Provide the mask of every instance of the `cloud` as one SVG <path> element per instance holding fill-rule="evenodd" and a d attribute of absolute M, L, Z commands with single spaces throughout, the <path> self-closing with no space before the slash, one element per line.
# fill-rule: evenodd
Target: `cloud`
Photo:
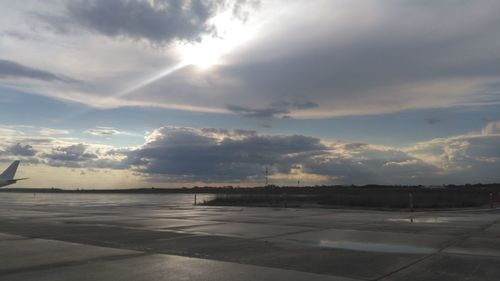
<path fill-rule="evenodd" d="M 267 118 L 278 117 L 289 118 L 290 113 L 295 110 L 301 110 L 314 108 L 320 106 L 312 101 L 295 101 L 291 102 L 287 101 L 279 101 L 271 103 L 268 107 L 264 108 L 252 108 L 238 105 L 228 104 L 226 106 L 227 109 L 234 113 L 242 115 L 247 117 L 262 118 Z"/>
<path fill-rule="evenodd" d="M 0 140 L 1 138 L 3 142 L 4 141 L 11 139 L 15 139 L 20 138 L 25 136 L 25 133 L 17 129 L 13 126 L 0 126 Z"/>
<path fill-rule="evenodd" d="M 499 4 L 493 1 L 394 1 L 378 0 L 362 3 L 337 0 L 297 1 L 261 1 L 258 10 L 245 8 L 258 5 L 253 1 L 215 1 L 141 1 L 137 0 L 83 1 L 66 1 L 34 2 L 30 5 L 6 4 L 10 15 L 2 20 L 3 30 L 25 34 L 23 41 L 10 35 L 0 51 L 19 62 L 28 61 L 40 69 L 53 69 L 58 73 L 69 73 L 91 83 L 37 87 L 36 82 L 25 87 L 30 90 L 36 89 L 38 94 L 99 106 L 117 107 L 126 105 L 155 106 L 195 111 L 228 112 L 249 116 L 287 116 L 309 118 L 387 113 L 402 110 L 500 102 L 498 97 L 500 66 L 499 44 L 500 28 Z M 214 30 L 213 19 L 232 8 L 233 14 L 244 21 L 255 34 L 223 56 L 219 64 L 203 71 L 194 67 L 186 67 L 127 96 L 119 96 L 123 91 L 138 85 L 180 61 L 178 41 L 195 42 L 199 36 L 224 37 Z M 304 104 L 297 108 L 271 106 L 277 101 L 304 100 L 314 101 L 318 106 Z M 62 30 L 50 33 L 45 29 L 35 28 L 37 19 Z M 160 48 L 146 48 L 134 41 L 149 41 Z M 32 17 L 28 7 L 39 10 L 40 17 Z M 36 79 L 55 79 L 60 76 L 52 73 Z M 44 56 L 38 55 L 43 48 Z"/>
<path fill-rule="evenodd" d="M 168 0 L 147 1 L 139 0 L 110 0 L 108 1 L 68 1 L 66 7 L 67 17 L 57 16 L 41 15 L 41 18 L 51 25 L 57 31 L 65 33 L 70 32 L 66 29 L 61 29 L 61 22 L 86 29 L 109 37 L 122 37 L 138 40 L 144 39 L 157 44 L 166 44 L 176 40 L 197 41 L 203 33 L 214 33 L 214 28 L 208 21 L 217 11 L 220 5 L 217 1 L 191 0 L 190 1 Z"/>
<path fill-rule="evenodd" d="M 488 123 L 483 129 L 483 133 L 474 133 L 425 141 L 406 147 L 394 147 L 355 142 L 341 142 L 300 135 L 281 135 L 263 134 L 256 131 L 183 127 L 160 127 L 147 134 L 142 145 L 134 147 L 114 147 L 80 142 L 76 139 L 54 137 L 47 141 L 40 141 L 35 137 L 11 132 L 4 140 L 0 161 L 10 161 L 15 158 L 27 162 L 50 166 L 102 170 L 126 170 L 146 182 L 161 182 L 189 184 L 198 182 L 215 183 L 262 184 L 267 167 L 274 184 L 293 183 L 298 179 L 309 184 L 449 184 L 500 182 L 500 134 L 490 130 Z"/>
<path fill-rule="evenodd" d="M 128 168 L 127 164 L 123 160 L 125 157 L 124 153 L 131 150 L 127 148 L 117 150 L 113 150 L 109 147 L 97 144 L 90 144 L 76 143 L 61 145 L 57 145 L 58 141 L 55 141 L 50 148 L 45 147 L 45 151 L 36 155 L 38 161 L 46 165 L 54 167 L 84 168 L 89 169 L 111 169 L 120 170 Z"/>
<path fill-rule="evenodd" d="M 466 135 L 448 138 L 436 139 L 419 143 L 412 147 L 405 149 L 408 153 L 438 167 L 442 170 L 434 180 L 443 183 L 460 183 L 483 182 L 499 182 L 498 170 L 500 169 L 500 134 L 492 135 Z"/>
<path fill-rule="evenodd" d="M 273 107 L 257 109 L 247 107 L 243 106 L 229 104 L 225 107 L 232 112 L 248 117 L 263 118 L 270 118 L 279 115 L 283 116 L 289 114 L 290 112 L 287 108 L 283 108 Z"/>
<path fill-rule="evenodd" d="M 6 60 L 0 59 L 0 78 L 27 78 L 40 80 L 47 81 L 56 81 L 70 83 L 77 81 L 69 78 L 57 75 L 50 72 L 21 65 L 13 61 Z"/>
<path fill-rule="evenodd" d="M 68 135 L 70 132 L 69 130 L 65 130 L 50 128 L 41 128 L 38 133 L 41 136 L 49 137 L 54 136 Z"/>
<path fill-rule="evenodd" d="M 500 121 L 489 121 L 483 128 L 481 132 L 483 135 L 487 135 L 500 134 Z"/>
<path fill-rule="evenodd" d="M 81 162 L 97 159 L 98 157 L 96 154 L 87 152 L 88 145 L 80 144 L 68 145 L 70 146 L 52 148 L 52 151 L 49 153 L 43 153 L 41 156 L 42 159 L 46 160 L 46 163 L 51 166 L 61 167 L 82 167 Z"/>
<path fill-rule="evenodd" d="M 430 182 L 429 179 L 433 177 L 439 172 L 439 168 L 409 154 L 402 150 L 388 147 L 378 146 L 368 144 L 350 143 L 345 144 L 335 144 L 327 154 L 318 155 L 307 159 L 302 165 L 305 172 L 329 177 L 334 182 L 338 184 L 366 184 L 370 183 L 383 184 L 425 184 Z"/>
<path fill-rule="evenodd" d="M 246 21 L 250 16 L 252 10 L 257 10 L 261 5 L 261 1 L 259 0 L 237 0 L 232 2 L 234 2 L 234 4 L 232 10 L 233 15 L 241 20 Z"/>
<path fill-rule="evenodd" d="M 6 148 L 6 153 L 17 156 L 33 156 L 38 152 L 30 145 L 23 145 L 19 143 L 12 145 Z"/>
<path fill-rule="evenodd" d="M 281 102 L 273 103 L 273 105 L 278 106 L 283 106 L 292 108 L 300 110 L 309 109 L 318 107 L 320 106 L 316 103 L 311 101 L 296 101 L 292 102 L 282 101 Z"/>
<path fill-rule="evenodd" d="M 500 57 L 494 53 L 499 46 L 495 38 L 499 35 L 500 17 L 489 10 L 492 3 L 478 2 L 474 3 L 458 2 L 418 2 L 372 1 L 368 4 L 348 3 L 341 1 L 319 1 L 303 5 L 303 12 L 316 11 L 314 19 L 298 19 L 294 22 L 289 18 L 291 25 L 277 31 L 272 42 L 262 41 L 233 58 L 239 62 L 221 69 L 222 75 L 241 82 L 240 103 L 253 108 L 272 99 L 288 99 L 306 95 L 321 105 L 313 112 L 304 112 L 324 116 L 389 112 L 398 111 L 402 109 L 450 106 L 479 99 L 490 79 L 500 73 L 500 68 L 489 59 L 493 56 L 496 62 Z M 483 20 L 474 22 L 469 20 L 480 15 Z M 290 35 L 289 29 L 304 30 Z M 410 20 L 401 20 L 402 15 L 410 16 Z M 278 56 L 272 50 L 284 50 Z M 365 20 L 353 22 L 353 18 L 362 18 Z M 447 22 L 446 27 L 437 23 Z M 468 49 L 472 45 L 479 49 Z M 251 89 L 252 94 L 248 94 L 247 89 Z M 435 29 L 438 24 L 441 28 Z"/>
<path fill-rule="evenodd" d="M 287 172 L 302 158 L 312 154 L 320 153 L 327 148 L 318 139 L 298 135 L 290 136 L 280 136 L 260 135 L 253 132 L 206 129 L 161 127 L 153 132 L 145 145 L 138 149 L 128 152 L 127 162 L 138 172 L 146 174 L 161 176 L 176 181 L 186 182 L 193 181 L 215 182 L 226 181 L 250 181 L 254 178 L 262 178 L 266 166 L 271 166 L 278 171 Z"/>
<path fill-rule="evenodd" d="M 293 117 L 327 117 L 331 116 L 375 114 L 422 108 L 447 107 L 478 102 L 490 88 L 491 82 L 496 81 L 500 70 L 497 63 L 500 57 L 496 51 L 500 46 L 496 39 L 500 34 L 500 17 L 486 6 L 499 4 L 479 2 L 420 2 L 372 1 L 368 4 L 348 3 L 341 1 L 316 1 L 301 5 L 303 11 L 296 11 L 288 18 L 279 18 L 280 22 L 289 24 L 277 24 L 269 28 L 271 34 L 265 35 L 231 55 L 226 63 L 208 73 L 182 72 L 139 94 L 159 102 L 173 101 L 177 104 L 187 103 L 221 108 L 221 103 L 231 111 L 252 116 L 270 116 L 278 109 L 267 106 L 275 100 L 291 100 L 306 97 L 316 102 L 320 106 L 301 111 L 290 112 Z M 199 80 L 210 80 L 210 87 L 192 83 L 192 75 L 203 75 Z M 315 18 L 299 17 L 303 13 L 315 13 Z M 207 101 L 198 91 L 211 93 Z M 181 91 L 184 95 L 164 95 Z M 412 20 L 401 19 L 402 15 L 408 15 Z M 498 95 L 490 97 L 498 103 Z M 480 17 L 481 21 L 467 20 Z M 354 22 L 354 18 L 364 20 Z"/>
<path fill-rule="evenodd" d="M 97 127 L 95 128 L 86 130 L 85 133 L 90 134 L 96 136 L 111 136 L 124 134 L 124 132 L 123 132 L 111 127 Z"/>
<path fill-rule="evenodd" d="M 425 121 L 427 124 L 432 125 L 433 125 L 441 121 L 441 120 L 435 117 L 428 117 L 430 118 L 426 118 Z"/>
<path fill-rule="evenodd" d="M 287 136 L 259 134 L 255 132 L 238 133 L 234 131 L 221 129 L 204 129 L 169 127 L 163 127 L 154 131 L 146 138 L 147 142 L 140 148 L 121 152 L 127 156 L 124 160 L 134 171 L 146 175 L 151 180 L 178 182 L 248 182 L 261 183 L 264 169 L 268 167 L 272 176 L 291 177 L 298 173 L 305 177 L 320 177 L 325 183 L 346 184 L 436 184 L 486 182 L 498 182 L 500 178 L 497 172 L 500 167 L 500 135 L 465 135 L 441 139 L 434 139 L 403 148 L 397 148 L 361 143 L 326 143 L 320 139 L 299 135 Z"/>

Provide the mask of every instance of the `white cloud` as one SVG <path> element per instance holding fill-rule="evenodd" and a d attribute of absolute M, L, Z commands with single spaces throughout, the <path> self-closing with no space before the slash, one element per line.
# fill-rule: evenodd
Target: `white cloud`
<path fill-rule="evenodd" d="M 110 136 L 128 134 L 125 132 L 123 132 L 115 128 L 111 127 L 98 127 L 90 129 L 89 129 L 84 132 L 95 136 Z"/>
<path fill-rule="evenodd" d="M 41 128 L 38 133 L 39 135 L 44 137 L 59 136 L 71 134 L 69 130 L 65 130 L 50 128 Z"/>
<path fill-rule="evenodd" d="M 500 134 L 500 121 L 489 121 L 482 130 L 481 133 L 484 135 L 491 135 Z"/>

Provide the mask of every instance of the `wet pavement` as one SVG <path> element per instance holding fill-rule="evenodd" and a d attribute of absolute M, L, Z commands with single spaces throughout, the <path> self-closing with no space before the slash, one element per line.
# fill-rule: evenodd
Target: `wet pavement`
<path fill-rule="evenodd" d="M 67 201 L 56 198 L 37 199 L 0 194 L 0 280 L 392 280 L 500 280 L 500 209 L 422 212 L 389 212 L 358 210 L 254 208 L 192 206 L 185 195 L 181 200 L 163 200 L 176 195 L 162 195 L 154 197 L 144 197 L 140 200 L 123 197 L 112 197 L 105 200 L 99 197 Z"/>

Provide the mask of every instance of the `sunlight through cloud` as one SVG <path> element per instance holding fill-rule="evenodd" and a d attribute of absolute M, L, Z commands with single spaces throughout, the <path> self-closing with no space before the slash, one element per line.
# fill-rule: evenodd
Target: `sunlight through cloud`
<path fill-rule="evenodd" d="M 231 10 L 227 10 L 213 18 L 211 22 L 216 28 L 216 35 L 205 35 L 200 42 L 192 43 L 181 43 L 178 47 L 183 62 L 188 65 L 194 65 L 199 67 L 202 69 L 207 69 L 215 65 L 222 63 L 221 58 L 226 54 L 232 51 L 239 46 L 250 40 L 255 34 L 255 24 L 251 22 L 241 20 L 235 17 Z"/>
<path fill-rule="evenodd" d="M 187 66 L 191 65 L 196 66 L 202 70 L 206 70 L 218 64 L 222 63 L 222 56 L 232 51 L 249 40 L 255 35 L 256 25 L 238 18 L 233 13 L 232 9 L 228 9 L 219 14 L 209 21 L 215 28 L 217 34 L 212 34 L 204 35 L 199 42 L 177 42 L 177 51 L 180 58 L 180 62 L 161 71 L 131 87 L 120 92 L 114 97 L 122 97 L 134 92 L 170 75 Z"/>

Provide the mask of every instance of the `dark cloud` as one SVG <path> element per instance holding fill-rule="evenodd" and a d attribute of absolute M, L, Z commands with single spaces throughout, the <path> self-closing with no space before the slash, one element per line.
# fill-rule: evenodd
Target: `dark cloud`
<path fill-rule="evenodd" d="M 25 78 L 36 79 L 46 81 L 73 82 L 75 82 L 75 80 L 65 77 L 54 74 L 50 72 L 34 68 L 27 67 L 12 61 L 0 59 L 0 78 L 4 78 L 4 77 L 8 78 L 12 77 L 13 78 Z"/>
<path fill-rule="evenodd" d="M 127 161 L 137 172 L 153 175 L 161 175 L 161 178 L 169 177 L 173 180 L 189 182 L 190 181 L 252 181 L 252 178 L 262 178 L 266 165 L 277 171 L 288 173 L 293 166 L 302 158 L 319 153 L 328 148 L 321 143 L 319 139 L 296 135 L 292 136 L 271 136 L 245 132 L 238 134 L 235 130 L 227 134 L 223 131 L 218 131 L 214 133 L 210 130 L 203 130 L 188 128 L 170 128 L 166 127 L 158 129 L 152 134 L 153 139 L 139 149 L 129 152 Z"/>
<path fill-rule="evenodd" d="M 441 120 L 435 117 L 428 117 L 430 118 L 426 118 L 425 121 L 427 124 L 432 125 L 433 125 L 441 121 Z"/>
<path fill-rule="evenodd" d="M 198 40 L 202 34 L 214 32 L 214 27 L 207 22 L 215 13 L 219 6 L 216 1 L 192 0 L 188 1 L 180 0 L 159 0 L 153 1 L 131 0 L 126 1 L 118 0 L 108 0 L 106 1 L 70 1 L 67 6 L 68 16 L 76 24 L 107 36 L 121 36 L 134 39 L 145 39 L 151 42 L 163 44 L 177 39 L 191 41 Z"/>
<path fill-rule="evenodd" d="M 233 15 L 241 20 L 245 21 L 249 18 L 251 11 L 259 8 L 261 4 L 261 0 L 236 0 L 233 7 L 232 11 Z"/>
<path fill-rule="evenodd" d="M 252 108 L 238 105 L 228 104 L 226 106 L 227 109 L 233 112 L 247 117 L 262 118 L 282 117 L 283 118 L 292 118 L 288 115 L 294 110 L 301 110 L 314 108 L 319 106 L 318 104 L 310 101 L 295 101 L 291 102 L 287 101 L 278 101 L 270 104 L 269 107 L 263 108 Z"/>
<path fill-rule="evenodd" d="M 259 109 L 253 108 L 237 105 L 227 104 L 226 108 L 234 113 L 236 113 L 247 117 L 262 118 L 270 118 L 274 117 L 278 115 L 286 115 L 290 113 L 289 109 L 280 107 L 276 107 L 262 108 Z"/>
<path fill-rule="evenodd" d="M 267 166 L 271 175 L 280 174 L 290 176 L 293 169 L 300 169 L 305 176 L 320 176 L 332 183 L 353 184 L 436 184 L 499 181 L 498 171 L 500 167 L 500 137 L 496 135 L 479 136 L 469 135 L 454 138 L 434 140 L 417 144 L 409 148 L 400 149 L 361 143 L 332 144 L 328 146 L 319 139 L 299 135 L 287 136 L 264 135 L 246 131 L 242 134 L 224 129 L 164 128 L 156 129 L 149 137 L 149 141 L 139 149 L 118 152 L 127 156 L 124 165 L 131 167 L 134 171 L 146 175 L 152 180 L 186 182 L 200 181 L 207 182 L 260 182 Z"/>
<path fill-rule="evenodd" d="M 369 146 L 369 144 L 363 143 L 349 143 L 344 145 L 344 148 L 350 150 L 354 150 L 364 148 Z"/>
<path fill-rule="evenodd" d="M 196 182 L 218 183 L 223 182 L 262 183 L 265 169 L 269 169 L 270 175 L 279 178 L 275 183 L 287 182 L 290 178 L 305 177 L 309 183 L 352 184 L 438 184 L 488 182 L 500 182 L 500 138 L 498 122 L 490 122 L 481 133 L 429 140 L 404 148 L 398 148 L 362 143 L 328 143 L 317 138 L 300 135 L 272 135 L 260 134 L 254 131 L 205 128 L 200 129 L 184 127 L 161 127 L 146 136 L 146 142 L 138 148 L 129 148 L 107 149 L 85 144 L 76 144 L 64 146 L 54 146 L 49 142 L 27 142 L 34 146 L 19 143 L 3 148 L 0 161 L 11 161 L 14 156 L 28 163 L 42 163 L 50 166 L 93 169 L 128 169 L 148 180 L 189 183 Z"/>
<path fill-rule="evenodd" d="M 80 143 L 66 146 L 61 146 L 53 147 L 49 153 L 41 153 L 37 155 L 40 162 L 55 167 L 83 168 L 92 169 L 124 169 L 128 168 L 128 164 L 125 162 L 108 156 L 123 156 L 130 151 L 129 149 L 107 150 L 102 151 L 90 145 Z"/>
<path fill-rule="evenodd" d="M 78 168 L 86 165 L 86 161 L 96 160 L 98 157 L 96 154 L 88 152 L 87 151 L 88 146 L 84 144 L 76 144 L 63 147 L 56 147 L 52 149 L 51 153 L 44 153 L 40 155 L 40 158 L 44 159 L 48 165 L 59 167 L 61 166 L 68 167 Z"/>
<path fill-rule="evenodd" d="M 19 143 L 15 144 L 6 148 L 6 153 L 11 155 L 20 156 L 33 156 L 38 152 L 30 145 L 23 145 Z"/>
<path fill-rule="evenodd" d="M 319 106 L 317 103 L 310 101 L 294 101 L 290 102 L 290 101 L 281 100 L 281 101 L 274 102 L 270 104 L 271 107 L 276 108 L 284 108 L 301 110 L 315 108 Z"/>

